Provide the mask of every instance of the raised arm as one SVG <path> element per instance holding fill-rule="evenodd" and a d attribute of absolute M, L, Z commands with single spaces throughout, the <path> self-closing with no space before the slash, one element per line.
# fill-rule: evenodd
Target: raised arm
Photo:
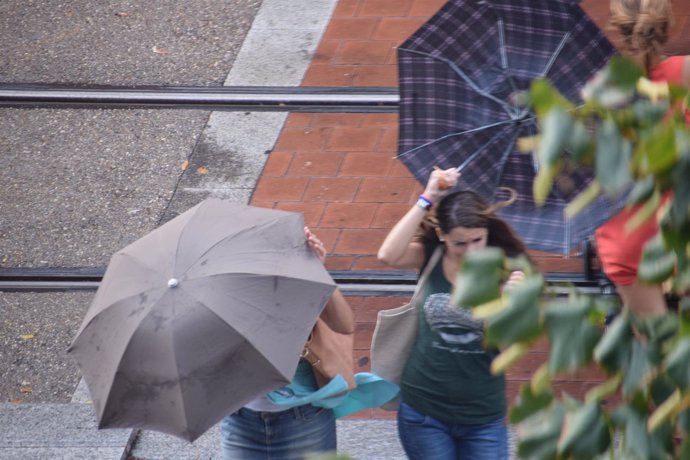
<path fill-rule="evenodd" d="M 340 291 L 337 287 L 326 304 L 320 316 L 333 331 L 343 334 L 349 334 L 354 332 L 354 315 L 350 306 Z M 323 244 L 318 237 L 310 231 L 307 226 L 304 229 L 306 239 L 309 246 L 322 263 L 325 263 L 326 251 Z"/>
<path fill-rule="evenodd" d="M 349 334 L 354 333 L 354 315 L 352 309 L 340 290 L 336 288 L 323 310 L 320 317 L 333 331 L 343 334 Z"/>
<path fill-rule="evenodd" d="M 391 266 L 398 268 L 411 268 L 420 269 L 424 262 L 424 247 L 423 243 L 412 240 L 429 210 L 424 209 L 425 200 L 435 204 L 447 191 L 455 186 L 460 175 L 454 167 L 446 170 L 437 170 L 433 171 L 420 201 L 413 206 L 391 230 L 380 247 L 377 255 L 379 260 Z"/>

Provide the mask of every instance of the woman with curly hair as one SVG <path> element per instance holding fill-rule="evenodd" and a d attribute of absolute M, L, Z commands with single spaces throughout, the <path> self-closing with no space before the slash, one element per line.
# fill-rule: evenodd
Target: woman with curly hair
<path fill-rule="evenodd" d="M 652 81 L 675 83 L 690 88 L 690 56 L 665 56 L 661 50 L 668 41 L 673 18 L 670 0 L 611 0 L 610 5 L 611 14 L 609 22 L 611 27 L 619 33 L 622 41 L 620 50 L 623 55 L 638 64 Z M 614 283 L 623 302 L 638 316 L 654 316 L 664 314 L 667 310 L 666 302 L 662 286 L 643 283 L 637 280 L 638 268 L 644 246 L 659 230 L 655 215 L 628 234 L 624 228 L 627 221 L 640 207 L 623 210 L 596 231 L 597 250 L 605 274 Z M 663 198 L 670 199 L 670 193 Z"/>

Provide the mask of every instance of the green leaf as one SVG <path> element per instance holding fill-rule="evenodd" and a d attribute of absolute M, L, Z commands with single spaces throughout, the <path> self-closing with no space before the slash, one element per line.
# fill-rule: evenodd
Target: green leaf
<path fill-rule="evenodd" d="M 677 390 L 663 402 L 657 406 L 653 413 L 651 414 L 647 423 L 647 428 L 650 432 L 660 428 L 670 420 L 674 415 L 674 414 L 683 402 L 680 390 Z"/>
<path fill-rule="evenodd" d="M 504 373 L 507 369 L 525 356 L 529 352 L 529 348 L 526 344 L 520 343 L 515 343 L 503 350 L 492 360 L 490 370 L 493 375 L 498 375 Z"/>
<path fill-rule="evenodd" d="M 629 141 L 623 138 L 614 122 L 610 119 L 605 119 L 597 133 L 596 161 L 595 162 L 596 178 L 609 195 L 615 195 L 623 191 L 630 183 L 632 179 L 629 167 L 632 151 L 632 147 Z"/>
<path fill-rule="evenodd" d="M 584 190 L 570 202 L 569 202 L 564 211 L 566 219 L 572 219 L 594 200 L 598 197 L 601 192 L 601 187 L 597 180 L 592 180 L 585 190 Z"/>
<path fill-rule="evenodd" d="M 622 61 L 618 63 L 610 61 L 609 64 L 586 83 L 581 92 L 584 100 L 589 101 L 593 100 L 605 108 L 614 109 L 625 105 L 634 97 L 638 78 L 642 74 L 635 70 L 635 64 Z"/>
<path fill-rule="evenodd" d="M 690 338 L 684 338 L 674 347 L 665 359 L 665 368 L 668 375 L 677 386 L 683 390 L 686 390 L 690 385 Z"/>
<path fill-rule="evenodd" d="M 675 392 L 677 388 L 672 379 L 664 372 L 656 374 L 649 385 L 648 392 L 648 397 L 644 407 L 649 407 L 649 401 L 658 406 L 670 397 Z"/>
<path fill-rule="evenodd" d="M 548 371 L 548 362 L 542 364 L 534 373 L 531 378 L 529 383 L 530 385 L 531 391 L 535 394 L 547 391 L 550 386 L 551 382 L 551 376 Z"/>
<path fill-rule="evenodd" d="M 565 145 L 570 137 L 573 120 L 567 112 L 558 106 L 553 106 L 546 114 L 542 120 L 541 137 L 537 150 L 537 157 L 539 161 L 540 167 L 549 166 L 554 166 L 558 161 Z"/>
<path fill-rule="evenodd" d="M 601 409 L 598 401 L 593 401 L 584 405 L 573 412 L 566 415 L 565 427 L 565 431 L 562 435 L 558 445 L 558 452 L 568 458 L 589 460 L 602 453 L 609 447 L 611 441 L 609 431 L 603 418 Z"/>
<path fill-rule="evenodd" d="M 658 433 L 650 434 L 647 430 L 647 413 L 645 408 L 636 408 L 630 405 L 624 405 L 617 408 L 611 415 L 611 421 L 623 431 L 622 442 L 622 449 L 623 453 L 629 455 L 625 458 L 633 458 L 642 460 L 663 459 L 667 458 L 666 439 L 666 433 L 662 431 Z"/>
<path fill-rule="evenodd" d="M 690 222 L 690 217 L 689 213 L 690 205 L 690 179 L 690 158 L 682 158 L 674 168 L 672 176 L 674 193 L 671 206 L 670 213 L 671 224 L 672 228 L 679 231 L 687 227 Z M 686 237 L 690 237 L 690 232 L 686 232 Z"/>
<path fill-rule="evenodd" d="M 634 90 L 628 90 L 618 87 L 603 87 L 595 95 L 595 99 L 604 107 L 610 109 L 619 109 L 629 103 L 632 99 L 634 95 Z"/>
<path fill-rule="evenodd" d="M 667 100 L 660 100 L 655 103 L 647 99 L 639 99 L 633 104 L 632 108 L 634 116 L 639 126 L 645 128 L 657 124 L 668 113 L 669 105 Z"/>
<path fill-rule="evenodd" d="M 644 249 L 643 254 L 638 271 L 638 279 L 644 282 L 656 284 L 663 282 L 671 276 L 674 270 L 676 262 L 676 257 L 674 253 L 666 249 L 660 234 L 655 237 L 646 243 Z"/>
<path fill-rule="evenodd" d="M 633 335 L 629 318 L 629 315 L 626 310 L 624 313 L 618 315 L 608 327 L 601 339 L 594 349 L 594 359 L 605 369 L 611 373 L 616 373 L 626 369 L 631 357 L 632 352 L 631 345 L 633 339 Z"/>
<path fill-rule="evenodd" d="M 610 60 L 607 66 L 607 72 L 608 80 L 613 84 L 626 89 L 635 89 L 639 78 L 644 76 L 644 71 L 640 66 L 630 59 L 620 56 L 613 56 Z"/>
<path fill-rule="evenodd" d="M 660 201 L 660 196 L 655 190 L 650 198 L 625 222 L 624 229 L 626 234 L 633 232 L 637 228 L 651 218 L 657 211 Z"/>
<path fill-rule="evenodd" d="M 646 156 L 646 163 L 650 173 L 656 175 L 664 173 L 672 168 L 678 160 L 676 145 L 676 128 L 671 124 L 665 124 L 657 127 L 643 142 L 643 151 Z"/>
<path fill-rule="evenodd" d="M 515 342 L 524 342 L 537 338 L 541 331 L 539 307 L 545 281 L 541 275 L 535 275 L 526 278 L 514 286 L 505 294 L 507 298 L 507 305 L 497 314 L 488 318 L 486 322 L 485 333 L 485 340 L 488 345 L 505 347 Z"/>
<path fill-rule="evenodd" d="M 690 93 L 687 88 L 679 84 L 673 83 L 669 83 L 670 98 L 672 102 L 681 101 L 684 99 L 687 99 Z M 684 101 L 687 103 L 688 101 Z"/>
<path fill-rule="evenodd" d="M 558 167 L 554 166 L 548 166 L 542 165 L 538 170 L 533 183 L 533 195 L 535 203 L 539 206 L 543 205 L 551 190 L 555 178 L 558 173 Z"/>
<path fill-rule="evenodd" d="M 556 457 L 558 441 L 566 412 L 565 406 L 559 404 L 555 404 L 548 410 L 542 411 L 527 419 L 518 426 L 519 438 L 519 442 L 517 452 L 520 459 L 527 460 L 551 460 Z"/>
<path fill-rule="evenodd" d="M 633 327 L 641 334 L 647 338 L 646 342 L 657 347 L 662 346 L 664 342 L 673 338 L 679 329 L 679 321 L 677 315 L 670 313 L 657 316 L 640 316 L 634 317 Z"/>
<path fill-rule="evenodd" d="M 509 272 L 516 271 L 520 271 L 524 272 L 526 276 L 530 276 L 535 273 L 537 273 L 537 271 L 528 257 L 524 255 L 519 255 L 521 256 L 507 258 L 505 261 L 504 268 Z"/>
<path fill-rule="evenodd" d="M 587 154 L 593 151 L 594 147 L 594 143 L 592 137 L 586 128 L 584 123 L 579 120 L 573 120 L 570 131 L 570 135 L 567 141 L 566 147 L 575 161 L 580 164 L 586 161 Z"/>
<path fill-rule="evenodd" d="M 690 291 L 690 265 L 686 265 L 683 269 L 679 269 L 679 270 L 674 279 L 673 284 L 673 288 L 674 292 L 685 292 Z M 687 301 L 687 298 L 680 301 L 683 302 L 683 300 Z"/>
<path fill-rule="evenodd" d="M 535 112 L 539 118 L 544 117 L 546 113 L 554 107 L 559 107 L 567 111 L 573 109 L 574 105 L 558 92 L 547 79 L 537 79 L 532 82 L 529 95 L 530 102 Z"/>
<path fill-rule="evenodd" d="M 625 375 L 622 387 L 623 395 L 627 396 L 638 390 L 641 386 L 645 384 L 644 379 L 652 368 L 648 356 L 648 349 L 646 344 L 642 344 L 639 340 L 632 340 L 631 347 L 630 361 L 626 367 L 627 371 Z"/>
<path fill-rule="evenodd" d="M 577 297 L 568 301 L 556 301 L 547 305 L 545 313 L 545 324 L 550 343 L 549 366 L 550 375 L 554 375 L 562 371 L 572 371 L 585 364 L 591 362 L 593 351 L 600 334 L 598 329 L 588 318 L 588 314 L 593 310 L 593 301 L 587 297 Z"/>
<path fill-rule="evenodd" d="M 451 301 L 456 305 L 466 307 L 475 307 L 491 301 L 499 297 L 503 263 L 504 263 L 504 254 L 501 249 L 494 247 L 490 247 L 477 251 L 471 251 L 464 255 Z"/>
<path fill-rule="evenodd" d="M 600 401 L 608 397 L 618 390 L 623 378 L 621 373 L 615 375 L 609 379 L 587 391 L 585 398 L 586 402 L 596 401 Z"/>
<path fill-rule="evenodd" d="M 679 414 L 677 418 L 677 424 L 686 434 L 690 433 L 690 409 L 686 409 Z M 685 440 L 690 440 L 690 437 L 686 436 Z M 680 457 L 683 458 L 690 458 L 690 457 Z"/>
<path fill-rule="evenodd" d="M 553 399 L 553 393 L 550 391 L 543 391 L 536 394 L 533 391 L 529 383 L 523 383 L 519 394 L 515 403 L 511 408 L 509 412 L 509 421 L 514 424 L 519 423 L 531 416 L 544 409 L 550 405 Z"/>
<path fill-rule="evenodd" d="M 654 192 L 655 188 L 655 181 L 653 176 L 646 176 L 636 182 L 633 188 L 630 192 L 628 196 L 626 201 L 628 205 L 632 205 L 641 203 L 647 200 L 651 197 Z"/>

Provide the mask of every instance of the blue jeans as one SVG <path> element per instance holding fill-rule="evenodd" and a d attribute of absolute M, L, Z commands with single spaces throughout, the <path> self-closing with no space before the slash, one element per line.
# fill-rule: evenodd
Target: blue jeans
<path fill-rule="evenodd" d="M 303 460 L 309 453 L 318 452 L 336 451 L 336 432 L 335 417 L 332 410 L 306 405 L 279 412 L 259 412 L 243 408 L 231 415 L 225 417 L 221 424 L 221 451 L 223 460 L 267 460 L 286 459 Z"/>
<path fill-rule="evenodd" d="M 401 442 L 407 456 L 411 460 L 506 460 L 508 456 L 507 429 L 505 418 L 484 424 L 448 424 L 422 414 L 401 401 L 398 413 L 398 430 Z"/>

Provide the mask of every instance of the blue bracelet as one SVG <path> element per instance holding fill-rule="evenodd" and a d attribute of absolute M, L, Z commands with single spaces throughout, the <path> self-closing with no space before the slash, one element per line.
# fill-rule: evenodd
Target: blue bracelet
<path fill-rule="evenodd" d="M 429 210 L 433 205 L 432 201 L 423 195 L 419 195 L 416 205 L 425 210 Z"/>

